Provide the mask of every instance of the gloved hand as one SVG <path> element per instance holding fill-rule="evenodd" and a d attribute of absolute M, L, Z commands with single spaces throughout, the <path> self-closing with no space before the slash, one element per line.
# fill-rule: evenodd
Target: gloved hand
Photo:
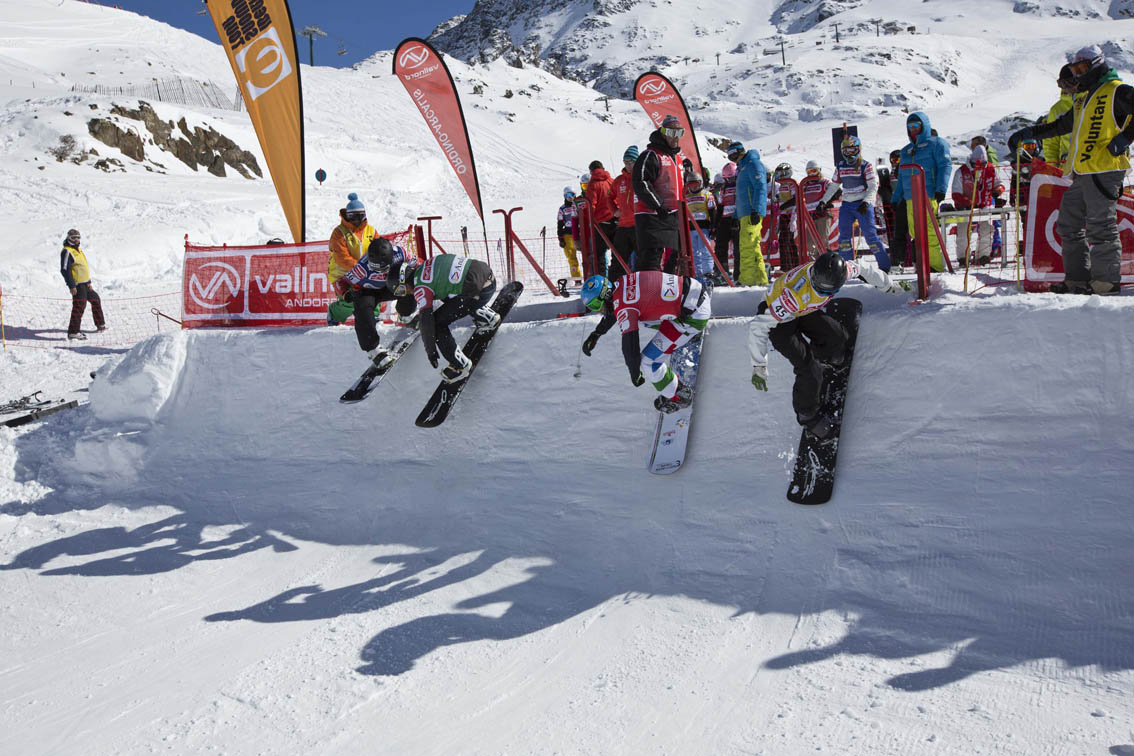
<path fill-rule="evenodd" d="M 585 339 L 582 346 L 582 351 L 587 357 L 591 356 L 593 350 L 597 344 L 600 337 L 597 331 L 592 331 Z"/>
<path fill-rule="evenodd" d="M 893 280 L 887 292 L 893 294 L 902 294 L 908 292 L 912 289 L 912 285 L 910 281 L 906 280 Z"/>
<path fill-rule="evenodd" d="M 941 203 L 938 208 L 939 212 L 948 212 L 954 210 L 953 204 L 949 203 Z"/>
<path fill-rule="evenodd" d="M 643 385 L 646 381 L 645 377 L 639 372 L 636 374 L 631 376 L 632 383 L 635 387 L 639 387 Z"/>
<path fill-rule="evenodd" d="M 768 371 L 767 366 L 761 365 L 753 366 L 753 370 L 751 378 L 751 383 L 757 390 L 766 392 L 768 390 L 767 385 Z"/>
<path fill-rule="evenodd" d="M 1004 198 L 1000 197 L 994 198 L 994 206 L 998 208 L 1005 206 L 1007 202 Z"/>
<path fill-rule="evenodd" d="M 760 216 L 756 211 L 752 211 L 749 216 L 750 224 L 755 225 L 760 222 Z"/>
<path fill-rule="evenodd" d="M 663 207 L 660 207 L 655 211 L 658 218 L 662 218 L 663 219 L 667 217 L 672 211 L 669 210 Z"/>
<path fill-rule="evenodd" d="M 1120 156 L 1126 154 L 1131 142 L 1130 140 L 1121 133 L 1119 133 L 1113 138 L 1107 146 L 1108 152 L 1113 156 Z"/>
<path fill-rule="evenodd" d="M 934 199 L 939 203 L 943 201 L 946 196 L 944 192 L 936 192 L 934 195 Z"/>
<path fill-rule="evenodd" d="M 1032 137 L 1032 127 L 1025 127 L 1015 132 L 1009 136 L 1008 143 L 1010 152 L 1016 153 L 1019 142 L 1026 138 Z"/>
<path fill-rule="evenodd" d="M 433 350 L 434 351 L 427 351 L 427 357 L 429 361 L 432 368 L 437 369 L 439 365 L 439 357 L 437 351 Z"/>
<path fill-rule="evenodd" d="M 871 208 L 866 202 L 861 202 L 858 207 L 857 212 L 864 217 L 867 216 Z"/>

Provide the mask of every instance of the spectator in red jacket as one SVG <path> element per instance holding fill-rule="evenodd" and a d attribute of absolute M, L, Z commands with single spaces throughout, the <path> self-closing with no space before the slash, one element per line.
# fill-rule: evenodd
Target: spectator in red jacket
<path fill-rule="evenodd" d="M 955 172 L 951 188 L 954 207 L 959 210 L 979 210 L 993 207 L 995 199 L 1003 193 L 1004 187 L 998 179 L 993 165 L 989 162 L 985 148 L 978 144 L 973 149 L 968 161 Z M 982 265 L 987 264 L 991 259 L 993 239 L 993 223 L 990 216 L 978 216 L 971 224 L 978 230 L 977 262 Z M 966 254 L 970 249 L 970 222 L 967 218 L 959 225 L 957 240 L 958 263 L 965 266 Z"/>
<path fill-rule="evenodd" d="M 623 154 L 624 167 L 621 173 L 614 180 L 612 185 L 617 217 L 617 227 L 612 241 L 615 249 L 627 265 L 634 266 L 633 258 L 636 244 L 635 236 L 634 195 L 632 180 L 632 170 L 640 152 L 636 145 L 630 145 Z M 613 282 L 630 271 L 623 269 L 617 258 L 612 258 L 608 279 Z"/>
<path fill-rule="evenodd" d="M 617 228 L 616 209 L 613 185 L 613 180 L 600 161 L 596 160 L 589 164 L 590 180 L 586 190 L 586 198 L 591 208 L 591 216 L 595 224 L 602 232 L 596 230 L 593 235 L 593 252 L 595 260 L 594 274 L 606 276 L 607 270 L 607 239 L 612 241 Z"/>

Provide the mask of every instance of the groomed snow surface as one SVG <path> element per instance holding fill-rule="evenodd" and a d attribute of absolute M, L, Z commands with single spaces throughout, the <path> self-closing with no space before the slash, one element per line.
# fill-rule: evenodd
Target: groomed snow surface
<path fill-rule="evenodd" d="M 30 754 L 856 754 L 1134 755 L 1134 492 L 1132 299 L 1020 294 L 1011 284 L 965 294 L 958 275 L 938 277 L 929 303 L 916 306 L 856 283 L 843 291 L 865 302 L 834 499 L 815 509 L 785 501 L 798 431 L 790 408 L 791 366 L 773 354 L 769 393 L 753 391 L 744 337 L 760 291 L 719 292 L 707 337 L 687 465 L 672 477 L 645 472 L 653 424 L 650 390 L 630 386 L 614 332 L 586 359 L 578 350 L 595 317 L 535 321 L 538 287 L 530 286 L 445 425 L 430 431 L 412 425 L 437 379 L 416 345 L 365 403 L 343 407 L 336 399 L 365 366 L 351 328 L 166 332 L 126 349 L 114 330 L 74 350 L 11 345 L 0 356 L 0 401 L 33 391 L 77 392 L 90 403 L 20 429 L 0 428 L 0 754 Z M 85 122 L 138 99 L 69 93 L 73 81 L 126 85 L 174 75 L 230 82 L 219 46 L 132 14 L 73 0 L 0 0 L 0 187 L 0 280 L 12 316 L 14 297 L 59 298 L 58 244 L 68 226 L 81 227 L 98 289 L 109 300 L 180 289 L 181 241 L 242 244 L 288 234 L 269 181 L 195 173 L 147 144 L 167 173 L 152 172 L 90 138 Z M 308 189 L 310 237 L 328 234 L 347 191 L 361 191 L 376 227 L 400 230 L 420 214 L 443 214 L 448 237 L 476 216 L 389 68 L 388 53 L 350 71 L 303 67 L 309 173 L 322 166 L 332 178 Z M 450 62 L 463 93 L 487 207 L 523 206 L 521 236 L 552 222 L 560 193 L 597 156 L 611 164 L 649 129 L 637 104 L 615 101 L 605 117 L 591 89 L 499 61 L 484 67 Z M 944 33 L 894 39 L 908 50 L 950 56 L 966 87 L 917 92 L 942 132 L 956 139 L 1015 111 L 1046 111 L 1064 32 L 1078 44 L 1129 22 L 1017 18 L 1008 2 L 988 2 L 984 31 L 943 21 Z M 768 163 L 829 159 L 831 121 L 746 126 L 767 89 L 750 79 L 751 96 L 697 110 L 694 121 L 758 144 Z M 245 114 L 153 102 L 162 118 L 217 129 L 261 158 Z M 125 172 L 107 173 L 47 156 L 62 134 L 124 162 Z M 880 155 L 903 137 L 897 109 L 858 123 Z M 900 17 L 926 27 L 937 5 L 903 5 Z M 60 339 L 64 322 L 6 324 L 43 329 L 41 340 Z M 847 101 L 866 112 L 877 92 L 856 86 Z M 846 71 L 871 78 L 874 68 L 850 59 Z M 889 0 L 855 10 L 895 15 Z M 343 101 L 359 123 L 343 128 Z"/>

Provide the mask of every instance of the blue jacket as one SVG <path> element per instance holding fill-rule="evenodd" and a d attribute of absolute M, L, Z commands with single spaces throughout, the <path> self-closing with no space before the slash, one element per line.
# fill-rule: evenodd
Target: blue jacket
<path fill-rule="evenodd" d="M 918 136 L 916 142 L 909 143 L 901 149 L 901 164 L 916 163 L 922 166 L 926 175 L 926 190 L 931 201 L 936 193 L 948 195 L 952 170 L 951 156 L 948 145 L 942 138 L 931 135 L 931 126 L 928 116 L 923 112 L 918 111 L 908 115 L 907 124 L 915 120 L 920 120 L 922 124 L 922 131 Z M 890 200 L 892 204 L 912 199 L 911 177 L 913 170 L 899 170 L 899 178 L 895 189 Z"/>
<path fill-rule="evenodd" d="M 736 215 L 737 219 L 749 216 L 754 210 L 762 218 L 766 213 L 767 197 L 766 170 L 760 159 L 758 151 L 753 148 L 748 150 L 744 156 L 737 162 L 736 207 Z"/>

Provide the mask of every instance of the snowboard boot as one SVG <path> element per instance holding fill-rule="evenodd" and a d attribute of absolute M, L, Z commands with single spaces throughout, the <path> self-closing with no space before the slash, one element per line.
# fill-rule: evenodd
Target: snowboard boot
<path fill-rule="evenodd" d="M 1051 285 L 1049 289 L 1051 293 L 1062 294 L 1089 294 L 1093 292 L 1087 282 L 1065 280 Z"/>
<path fill-rule="evenodd" d="M 476 324 L 475 332 L 480 333 L 494 329 L 500 323 L 501 319 L 500 314 L 488 306 L 484 306 L 473 312 L 473 318 Z"/>
<path fill-rule="evenodd" d="M 1092 280 L 1089 285 L 1092 293 L 1105 296 L 1120 294 L 1120 284 L 1106 281 Z"/>
<path fill-rule="evenodd" d="M 687 407 L 691 406 L 693 398 L 693 392 L 686 384 L 679 384 L 674 397 L 668 398 L 661 396 L 656 397 L 654 401 L 655 408 L 660 412 L 671 413 Z"/>
<path fill-rule="evenodd" d="M 420 311 L 415 311 L 408 319 L 401 322 L 401 327 L 416 331 L 420 331 Z"/>
<path fill-rule="evenodd" d="M 394 362 L 394 358 L 387 350 L 376 347 L 366 353 L 376 367 L 380 369 L 384 369 Z"/>
<path fill-rule="evenodd" d="M 817 413 L 809 418 L 802 418 L 797 416 L 798 423 L 809 433 L 817 438 L 825 440 L 832 435 L 834 428 L 831 419 L 821 413 Z"/>
<path fill-rule="evenodd" d="M 454 361 L 442 369 L 441 373 L 443 382 L 450 383 L 463 379 L 468 376 L 472 368 L 472 363 L 459 347 L 455 350 Z"/>

